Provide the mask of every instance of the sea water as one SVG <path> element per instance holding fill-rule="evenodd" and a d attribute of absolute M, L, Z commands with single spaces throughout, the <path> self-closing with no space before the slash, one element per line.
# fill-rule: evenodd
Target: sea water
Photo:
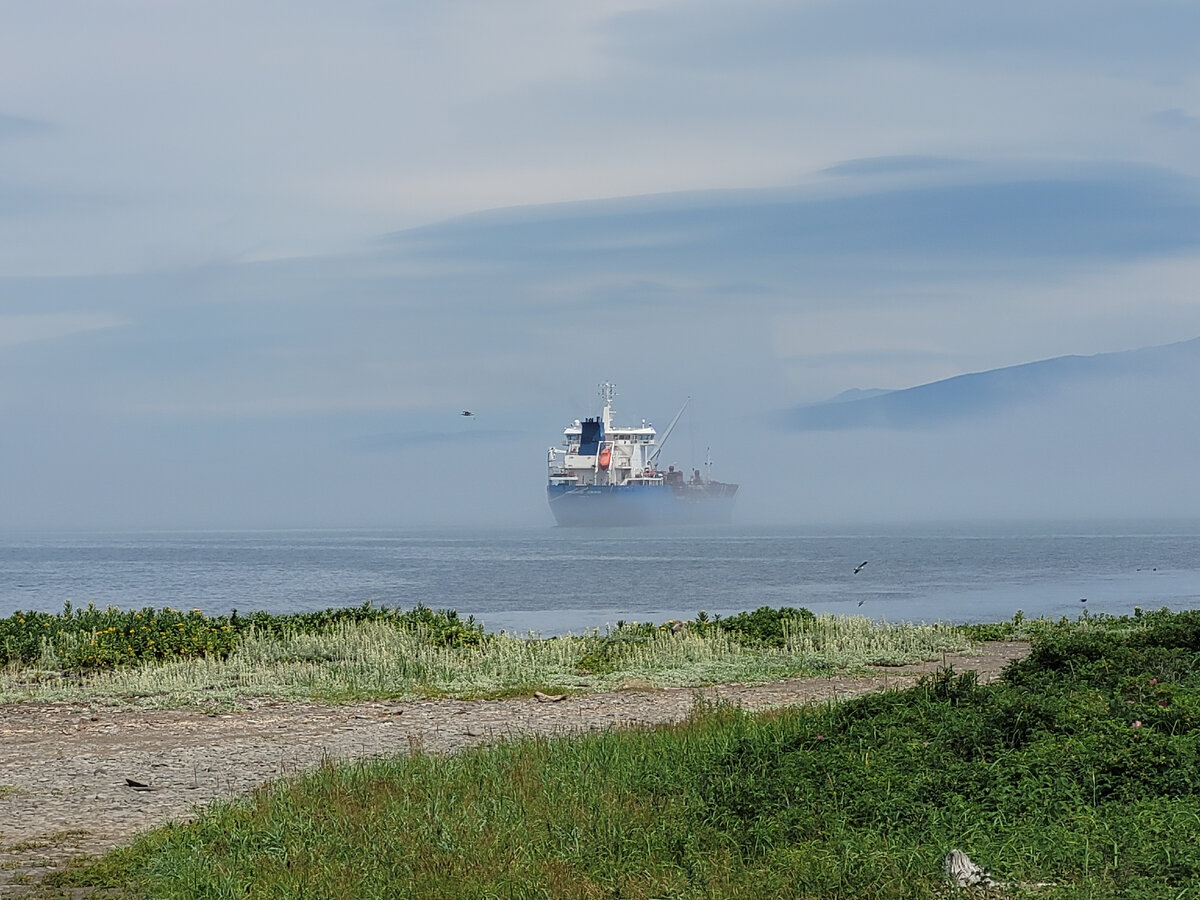
<path fill-rule="evenodd" d="M 367 603 L 405 608 L 420 603 L 474 617 L 490 630 L 551 635 L 614 626 L 619 622 L 689 619 L 697 614 L 728 615 L 762 606 L 789 606 L 896 622 L 982 622 L 1008 620 L 1020 609 L 1027 617 L 1133 613 L 1134 608 L 1200 608 L 1200 522 L 861 526 L 857 527 L 721 527 L 665 530 L 528 528 L 479 530 L 210 532 L 0 535 L 0 617 L 18 610 L 60 611 L 64 606 L 172 607 L 225 615 L 229 611 L 287 613 Z"/>

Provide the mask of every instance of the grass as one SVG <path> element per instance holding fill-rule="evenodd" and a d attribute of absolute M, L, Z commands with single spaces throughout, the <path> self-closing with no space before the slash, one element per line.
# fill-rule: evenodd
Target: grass
<path fill-rule="evenodd" d="M 327 766 L 295 780 L 268 785 L 243 800 L 213 807 L 194 823 L 159 829 L 120 851 L 44 884 L 45 896 L 78 884 L 101 885 L 115 896 L 164 898 L 385 898 L 424 897 L 587 898 L 928 898 L 956 896 L 941 880 L 941 859 L 951 847 L 964 850 L 1012 887 L 1001 896 L 1181 899 L 1195 895 L 1200 864 L 1200 612 L 1163 613 L 1129 619 L 1087 619 L 1039 628 L 1030 657 L 1010 667 L 1001 683 L 981 687 L 972 674 L 943 669 L 914 688 L 818 707 L 751 715 L 724 706 L 698 705 L 689 722 L 673 727 L 524 740 L 444 757 L 421 754 Z"/>
<path fill-rule="evenodd" d="M 20 613 L 0 622 L 0 634 L 6 635 L 7 666 L 0 670 L 0 702 L 31 700 L 167 706 L 229 706 L 251 697 L 339 702 L 431 696 L 500 697 L 537 690 L 577 692 L 619 688 L 632 684 L 650 687 L 693 686 L 724 682 L 768 681 L 799 674 L 823 674 L 875 664 L 898 665 L 968 648 L 972 642 L 958 629 L 943 625 L 881 624 L 862 617 L 814 616 L 804 610 L 766 608 L 721 622 L 702 615 L 677 632 L 667 625 L 620 623 L 615 629 L 551 638 L 484 633 L 473 621 L 419 607 L 408 612 L 362 607 L 297 616 L 207 617 L 197 612 L 66 609 L 59 615 Z"/>

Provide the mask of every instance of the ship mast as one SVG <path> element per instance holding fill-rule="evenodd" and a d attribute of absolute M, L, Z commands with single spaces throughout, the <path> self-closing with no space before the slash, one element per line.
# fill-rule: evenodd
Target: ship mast
<path fill-rule="evenodd" d="M 602 413 L 602 422 L 606 437 L 612 426 L 612 401 L 615 396 L 615 385 L 609 382 L 605 382 L 599 386 L 599 393 L 603 402 Z"/>

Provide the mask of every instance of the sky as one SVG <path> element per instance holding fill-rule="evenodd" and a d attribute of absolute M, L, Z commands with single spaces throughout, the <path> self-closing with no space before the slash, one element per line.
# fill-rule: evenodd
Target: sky
<path fill-rule="evenodd" d="M 1019 0 L 998 6 L 935 0 L 548 3 L 92 2 L 0 3 L 0 530 L 546 525 L 544 454 L 572 419 L 596 412 L 598 383 L 617 383 L 617 417 L 664 426 L 692 398 L 666 453 L 688 468 L 711 452 L 715 477 L 740 483 L 740 522 L 1185 515 L 1200 500 L 1189 460 L 1198 428 L 1187 369 L 1072 386 L 968 422 L 935 417 L 924 428 L 815 431 L 794 427 L 794 409 L 856 389 L 899 389 L 1054 357 L 1113 353 L 1200 337 L 1200 6 L 1183 0 Z"/>

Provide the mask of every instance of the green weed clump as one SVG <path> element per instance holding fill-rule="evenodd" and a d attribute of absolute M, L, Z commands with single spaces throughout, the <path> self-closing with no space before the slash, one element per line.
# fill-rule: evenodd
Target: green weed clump
<path fill-rule="evenodd" d="M 821 674 L 868 665 L 901 665 L 934 658 L 942 652 L 968 649 L 970 642 L 960 627 L 941 625 L 888 624 L 853 616 L 815 615 L 806 609 L 764 607 L 725 618 L 700 612 L 693 621 L 661 624 L 618 622 L 615 630 L 593 634 L 580 644 L 581 653 L 576 662 L 577 672 L 600 675 L 639 669 L 637 662 L 680 647 L 709 647 L 709 659 L 724 656 L 744 663 L 792 660 L 795 666 L 789 671 L 776 666 L 777 674 Z"/>
<path fill-rule="evenodd" d="M 484 630 L 471 618 L 462 621 L 454 611 L 432 610 L 420 604 L 408 611 L 364 604 L 358 607 L 282 615 L 259 612 L 240 617 L 235 609 L 229 616 L 208 616 L 197 610 L 185 612 L 171 608 L 127 610 L 111 607 L 101 610 L 92 605 L 74 609 L 68 600 L 60 614 L 19 611 L 0 621 L 0 649 L 5 663 L 57 671 L 89 672 L 172 660 L 228 658 L 248 635 L 266 635 L 280 640 L 295 635 L 327 635 L 348 624 L 382 624 L 422 635 L 422 639 L 437 645 L 462 648 L 480 643 Z"/>
<path fill-rule="evenodd" d="M 1097 619 L 1050 625 L 1034 638 L 1033 653 L 996 684 L 981 687 L 972 673 L 944 669 L 907 691 L 871 695 L 838 704 L 752 715 L 723 706 L 701 705 L 681 726 L 519 741 L 450 756 L 415 754 L 368 762 L 334 763 L 293 781 L 269 785 L 243 801 L 215 807 L 193 823 L 157 830 L 94 867 L 63 877 L 156 897 L 339 897 L 774 898 L 927 898 L 959 896 L 942 882 L 941 860 L 951 847 L 964 850 L 1010 886 L 996 896 L 1174 899 L 1191 896 L 1200 878 L 1200 658 L 1200 613 L 1161 613 L 1133 620 Z"/>
<path fill-rule="evenodd" d="M 691 622 L 672 622 L 659 625 L 650 622 L 630 623 L 619 620 L 615 629 L 593 635 L 575 665 L 578 670 L 591 673 L 607 674 L 617 671 L 633 656 L 653 644 L 665 632 L 678 633 L 682 631 L 749 650 L 773 649 L 780 650 L 787 647 L 787 633 L 795 633 L 816 618 L 808 609 L 774 608 L 763 606 L 753 612 L 745 612 L 726 618 L 718 616 L 709 617 L 703 610 Z"/>
<path fill-rule="evenodd" d="M 963 632 L 973 640 L 981 642 L 996 641 L 1026 640 L 1041 626 L 1045 624 L 1042 620 L 1026 620 L 1023 611 L 1018 610 L 1010 620 L 1005 622 L 968 624 L 961 626 Z"/>
<path fill-rule="evenodd" d="M 719 629 L 745 643 L 768 647 L 782 647 L 786 645 L 789 635 L 803 630 L 817 620 L 809 609 L 785 607 L 775 608 L 763 606 L 751 612 L 744 612 L 724 618 L 717 616 L 710 618 L 702 612 L 691 625 L 699 630 Z"/>
<path fill-rule="evenodd" d="M 236 623 L 226 618 L 210 618 L 197 610 L 185 612 L 169 608 L 122 611 L 116 608 L 100 610 L 93 605 L 74 610 L 68 602 L 60 614 L 19 611 L 0 621 L 0 644 L 6 664 L 39 665 L 46 669 L 83 671 L 108 669 L 169 659 L 228 655 L 237 644 L 239 630 Z"/>

